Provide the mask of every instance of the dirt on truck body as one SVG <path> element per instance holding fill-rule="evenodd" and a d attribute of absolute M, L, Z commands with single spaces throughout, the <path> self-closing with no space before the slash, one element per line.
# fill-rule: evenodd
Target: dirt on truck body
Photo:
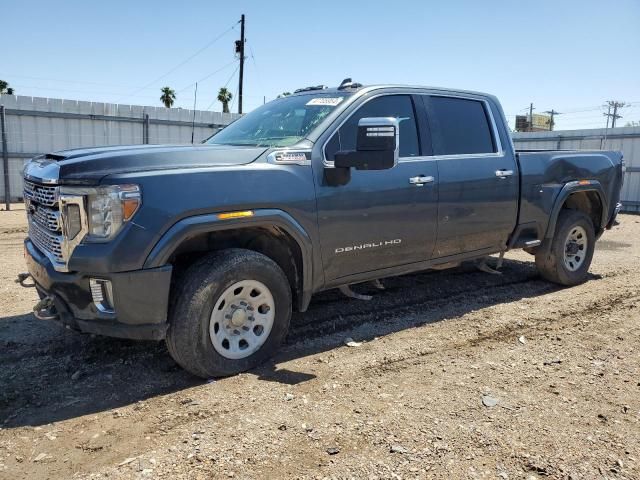
<path fill-rule="evenodd" d="M 199 381 L 176 365 L 161 342 L 139 342 L 73 333 L 33 317 L 30 310 L 37 299 L 35 289 L 22 289 L 13 280 L 23 269 L 24 211 L 0 213 L 0 302 L 0 479 L 119 478 L 245 478 L 600 478 L 633 479 L 640 478 L 640 242 L 640 216 L 625 215 L 597 246 L 588 282 L 566 289 L 540 279 L 531 256 L 521 251 L 506 254 L 502 275 L 488 275 L 467 264 L 453 270 L 409 275 L 386 280 L 384 292 L 364 284 L 353 289 L 374 295 L 370 302 L 348 300 L 334 290 L 315 296 L 306 315 L 295 314 L 284 347 L 273 361 L 247 373 L 213 382 Z"/>

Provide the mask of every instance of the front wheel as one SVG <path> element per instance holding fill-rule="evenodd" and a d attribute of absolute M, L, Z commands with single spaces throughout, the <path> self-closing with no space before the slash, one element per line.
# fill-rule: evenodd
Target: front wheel
<path fill-rule="evenodd" d="M 230 249 L 212 253 L 194 264 L 185 272 L 177 289 L 166 340 L 169 352 L 177 363 L 190 372 L 200 377 L 207 378 L 232 375 L 255 367 L 274 354 L 287 334 L 291 313 L 291 293 L 288 281 L 283 271 L 274 261 L 262 254 L 250 250 Z"/>
<path fill-rule="evenodd" d="M 588 277 L 588 272 L 593 256 L 595 245 L 595 233 L 593 223 L 590 217 L 583 212 L 575 210 L 562 210 L 559 215 L 554 235 L 549 241 L 550 245 L 541 247 L 536 256 L 536 264 L 542 277 L 548 280 L 562 285 L 571 286 L 585 282 Z"/>

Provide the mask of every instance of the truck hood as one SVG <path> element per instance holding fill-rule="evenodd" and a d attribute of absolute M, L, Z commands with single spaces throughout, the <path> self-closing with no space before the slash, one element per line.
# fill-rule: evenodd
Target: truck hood
<path fill-rule="evenodd" d="M 138 145 L 73 149 L 51 153 L 34 158 L 25 168 L 25 174 L 35 180 L 57 180 L 61 183 L 74 184 L 86 184 L 95 183 L 107 175 L 113 174 L 139 172 L 163 169 L 217 167 L 247 164 L 252 162 L 268 149 L 261 147 L 243 147 L 199 144 L 197 145 Z"/>

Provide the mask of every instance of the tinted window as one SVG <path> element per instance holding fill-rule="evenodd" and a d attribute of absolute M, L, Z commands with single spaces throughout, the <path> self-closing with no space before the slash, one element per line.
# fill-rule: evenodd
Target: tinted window
<path fill-rule="evenodd" d="M 355 150 L 356 144 L 358 123 L 361 118 L 372 117 L 394 117 L 400 120 L 400 140 L 399 157 L 419 156 L 419 145 L 415 117 L 412 100 L 409 95 L 389 95 L 373 99 L 361 106 L 342 126 L 333 136 L 327 145 L 325 152 L 328 160 L 332 161 L 335 153 L 340 150 L 344 151 Z"/>
<path fill-rule="evenodd" d="M 430 97 L 429 120 L 433 131 L 434 153 L 438 155 L 491 153 L 496 151 L 486 111 L 483 102 L 458 98 L 438 97 Z"/>

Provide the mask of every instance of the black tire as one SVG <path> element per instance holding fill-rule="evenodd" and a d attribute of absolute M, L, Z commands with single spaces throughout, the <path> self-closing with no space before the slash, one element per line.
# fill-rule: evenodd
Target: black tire
<path fill-rule="evenodd" d="M 560 212 L 553 237 L 545 242 L 549 242 L 541 246 L 535 257 L 536 264 L 541 276 L 549 281 L 567 286 L 572 286 L 585 282 L 588 277 L 588 272 L 593 256 L 595 244 L 595 233 L 593 223 L 590 217 L 582 211 L 565 209 Z M 568 234 L 576 227 L 582 227 L 586 233 L 587 243 L 582 264 L 574 272 L 565 265 L 564 256 Z"/>
<path fill-rule="evenodd" d="M 181 277 L 175 290 L 166 341 L 169 352 L 173 358 L 181 367 L 199 377 L 208 378 L 233 375 L 256 367 L 274 354 L 287 334 L 291 317 L 292 301 L 290 286 L 284 273 L 278 265 L 268 257 L 255 251 L 240 249 L 229 249 L 209 254 L 189 267 Z M 212 311 L 218 299 L 229 287 L 242 280 L 254 280 L 262 283 L 269 289 L 275 304 L 275 310 L 273 324 L 267 338 L 257 351 L 244 359 L 229 359 L 217 352 L 210 338 L 209 327 Z"/>

